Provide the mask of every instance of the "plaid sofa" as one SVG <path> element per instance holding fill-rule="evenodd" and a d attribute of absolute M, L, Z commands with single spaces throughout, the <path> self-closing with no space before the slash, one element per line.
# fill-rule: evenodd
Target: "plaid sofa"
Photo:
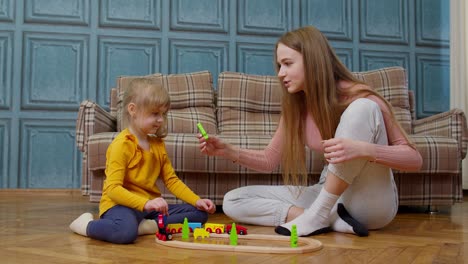
<path fill-rule="evenodd" d="M 165 75 L 155 74 L 146 76 L 159 81 L 168 89 L 172 101 L 168 125 L 170 133 L 165 139 L 165 144 L 174 167 L 180 178 L 200 196 L 211 199 L 218 205 L 222 204 L 224 194 L 229 190 L 242 186 L 258 184 L 274 185 L 282 184 L 280 168 L 270 173 L 260 173 L 239 166 L 225 159 L 201 155 L 198 146 L 196 122 L 201 122 L 209 134 L 215 135 L 233 144 L 248 148 L 263 148 L 268 144 L 275 129 L 280 116 L 280 88 L 276 76 L 265 76 L 251 75 L 233 72 L 224 72 L 219 75 L 217 89 L 214 89 L 210 71 Z M 400 67 L 391 67 L 366 72 L 355 72 L 356 76 L 381 93 L 394 107 L 397 118 L 416 145 L 423 157 L 423 166 L 419 172 L 410 172 L 394 171 L 401 205 L 451 205 L 462 200 L 462 184 L 461 161 L 466 155 L 468 140 L 468 134 L 465 114 L 458 108 L 426 118 L 417 120 L 415 116 L 414 96 L 407 86 L 406 71 Z M 91 202 L 99 202 L 104 177 L 105 155 L 107 147 L 120 130 L 122 125 L 120 121 L 121 112 L 122 94 L 134 76 L 118 77 L 116 88 L 111 89 L 110 111 L 105 110 L 94 102 L 86 100 L 81 103 L 76 126 L 76 143 L 82 153 L 82 193 L 89 196 Z M 324 163 L 323 157 L 306 148 L 310 184 L 317 182 Z M 180 202 L 158 182 L 163 192 L 163 197 L 171 203 Z"/>

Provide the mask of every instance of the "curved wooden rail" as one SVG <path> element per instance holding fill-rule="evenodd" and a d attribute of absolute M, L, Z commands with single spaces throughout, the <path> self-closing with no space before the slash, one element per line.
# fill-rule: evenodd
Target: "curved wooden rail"
<path fill-rule="evenodd" d="M 288 245 L 283 247 L 265 245 L 265 243 L 257 245 L 236 245 L 237 246 L 205 243 L 196 243 L 203 240 L 193 240 L 192 238 L 188 241 L 183 241 L 177 240 L 174 238 L 180 239 L 181 235 L 179 234 L 174 234 L 172 241 L 162 241 L 156 238 L 156 243 L 166 246 L 180 248 L 202 250 L 228 251 L 237 252 L 267 253 L 268 254 L 297 254 L 313 252 L 322 249 L 322 244 L 320 241 L 310 238 L 298 237 L 298 246 L 294 248 L 289 247 L 290 237 L 285 236 L 252 234 L 242 236 L 238 236 L 238 242 L 240 244 L 242 240 L 254 240 L 277 241 L 284 241 Z M 208 240 L 211 238 L 223 238 L 229 240 L 229 234 L 210 234 L 210 238 L 204 238 Z"/>

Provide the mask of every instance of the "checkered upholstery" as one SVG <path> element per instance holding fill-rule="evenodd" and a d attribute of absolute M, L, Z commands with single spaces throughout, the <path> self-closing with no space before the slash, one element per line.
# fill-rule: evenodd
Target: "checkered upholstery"
<path fill-rule="evenodd" d="M 278 80 L 275 76 L 265 76 L 251 75 L 233 72 L 222 72 L 218 78 L 218 98 L 217 102 L 218 108 L 217 114 L 218 122 L 218 129 L 220 134 L 236 134 L 240 135 L 263 134 L 272 135 L 275 131 L 279 120 L 281 111 L 281 89 Z"/>
<path fill-rule="evenodd" d="M 381 94 L 383 97 L 391 103 L 397 119 L 403 128 L 407 133 L 411 133 L 411 115 L 406 72 L 400 68 L 395 67 L 393 68 L 389 68 L 365 72 L 359 72 L 353 73 L 356 77 L 364 82 Z"/>
<path fill-rule="evenodd" d="M 194 73 L 166 75 L 154 74 L 148 77 L 161 81 L 170 93 L 172 103 L 169 118 L 169 133 L 165 140 L 167 150 L 178 176 L 200 196 L 212 199 L 218 205 L 222 204 L 224 193 L 237 187 L 256 184 L 276 185 L 282 183 L 280 168 L 270 173 L 259 173 L 239 166 L 225 159 L 201 155 L 198 148 L 198 142 L 195 136 L 197 122 L 202 122 L 207 132 L 235 145 L 253 149 L 262 149 L 268 144 L 276 128 L 281 109 L 280 103 L 281 89 L 276 77 L 253 75 L 231 72 L 219 73 L 218 80 L 217 94 L 213 92 L 211 74 L 205 71 Z M 419 172 L 406 172 L 394 171 L 401 205 L 448 205 L 462 201 L 461 161 L 466 155 L 468 140 L 468 134 L 465 115 L 460 109 L 455 109 L 419 120 L 415 120 L 414 93 L 408 90 L 406 73 L 404 69 L 399 67 L 391 67 L 365 72 L 356 72 L 355 75 L 382 94 L 393 106 L 398 120 L 416 145 L 423 158 L 423 166 Z M 105 155 L 107 147 L 120 130 L 121 103 L 122 93 L 134 76 L 118 77 L 117 88 L 111 90 L 111 104 L 109 113 L 94 103 L 87 100 L 81 104 L 78 117 L 76 138 L 78 147 L 83 153 L 83 166 L 82 193 L 90 196 L 90 201 L 99 202 L 104 177 Z M 321 156 L 307 149 L 307 167 L 310 174 L 309 183 L 313 185 L 318 179 L 324 162 Z M 164 196 L 171 204 L 180 202 L 159 183 Z"/>
<path fill-rule="evenodd" d="M 185 74 L 179 74 L 163 75 L 158 73 L 150 75 L 144 77 L 153 79 L 161 84 L 168 90 L 171 100 L 171 108 L 168 115 L 168 130 L 175 133 L 197 133 L 196 122 L 203 122 L 205 130 L 209 133 L 216 133 L 216 120 L 214 110 L 214 94 L 213 83 L 211 73 L 207 71 Z M 137 76 L 125 76 L 117 78 L 117 102 L 115 107 L 117 115 L 117 125 L 118 131 L 122 130 L 121 118 L 122 114 L 122 102 L 124 93 L 128 89 L 130 82 Z"/>

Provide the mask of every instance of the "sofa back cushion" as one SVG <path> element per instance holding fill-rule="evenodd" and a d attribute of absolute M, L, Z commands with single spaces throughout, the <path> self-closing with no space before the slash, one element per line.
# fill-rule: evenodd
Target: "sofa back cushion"
<path fill-rule="evenodd" d="M 407 82 L 407 78 L 405 69 L 401 67 L 389 67 L 365 72 L 354 72 L 353 74 L 359 79 L 363 81 L 382 95 L 385 99 L 389 101 L 393 108 L 396 118 L 407 133 L 412 133 L 411 114 Z"/>
<path fill-rule="evenodd" d="M 224 72 L 219 75 L 218 82 L 218 113 L 217 111 L 219 133 L 226 134 L 273 134 L 276 129 L 280 117 L 281 109 L 281 87 L 276 76 L 263 76 L 232 72 Z M 397 119 L 407 133 L 411 133 L 411 111 L 409 101 L 406 72 L 403 67 L 389 67 L 376 70 L 352 73 L 358 78 L 363 81 L 379 92 L 384 98 L 390 102 L 393 107 Z"/>
<path fill-rule="evenodd" d="M 218 129 L 220 134 L 273 134 L 277 127 L 281 111 L 281 88 L 276 76 L 255 75 L 233 72 L 222 72 L 218 78 L 218 97 L 217 102 L 218 110 L 217 114 L 218 120 Z"/>
<path fill-rule="evenodd" d="M 168 114 L 168 127 L 169 133 L 197 133 L 197 123 L 201 122 L 207 132 L 213 134 L 217 132 L 216 124 L 216 120 L 214 108 L 214 93 L 212 76 L 209 71 L 198 72 L 179 74 L 173 74 L 165 75 L 158 73 L 146 76 L 123 76 L 118 78 L 117 83 L 117 120 L 118 131 L 122 131 L 122 104 L 123 96 L 131 81 L 138 77 L 146 77 L 151 78 L 158 82 L 161 82 L 164 88 L 168 90 L 171 100 L 171 107 Z"/>

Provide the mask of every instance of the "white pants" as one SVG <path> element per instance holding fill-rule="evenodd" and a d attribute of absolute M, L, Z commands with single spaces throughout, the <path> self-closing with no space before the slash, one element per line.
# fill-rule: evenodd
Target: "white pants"
<path fill-rule="evenodd" d="M 247 186 L 232 190 L 224 195 L 223 211 L 235 221 L 250 224 L 269 226 L 277 226 L 285 223 L 289 209 L 294 206 L 308 209 L 317 197 L 326 179 L 326 175 L 329 171 L 350 184 L 340 197 L 337 203 L 343 203 L 351 216 L 369 229 L 376 229 L 381 228 L 391 222 L 397 213 L 398 205 L 398 196 L 391 169 L 387 167 L 362 159 L 357 159 L 346 162 L 325 166 L 321 174 L 319 183 L 312 186 L 303 187 L 301 193 L 298 187 L 290 186 Z M 335 134 L 335 138 L 346 138 L 384 145 L 388 144 L 385 126 L 379 106 L 374 102 L 368 99 L 357 99 L 345 109 Z M 338 217 L 335 205 L 330 214 L 330 223 L 331 227 Z"/>

